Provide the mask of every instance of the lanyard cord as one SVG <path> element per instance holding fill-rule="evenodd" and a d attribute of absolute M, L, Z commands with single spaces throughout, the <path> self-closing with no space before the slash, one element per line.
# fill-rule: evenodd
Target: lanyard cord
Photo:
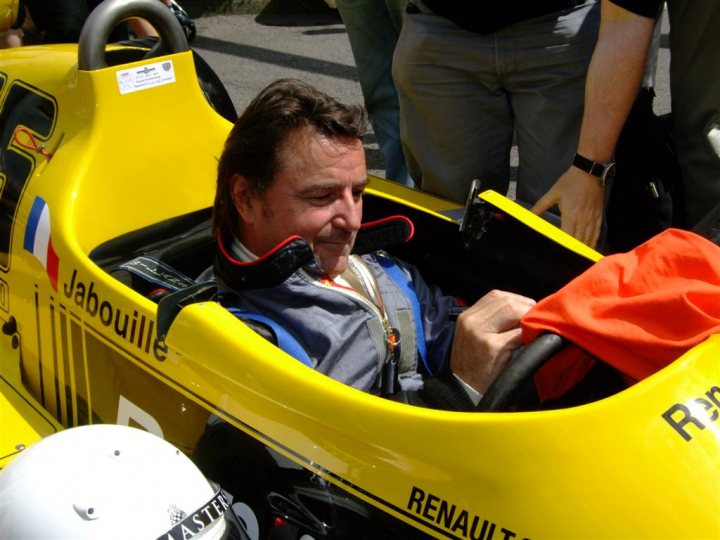
<path fill-rule="evenodd" d="M 54 154 L 45 150 L 45 145 L 39 142 L 31 131 L 28 128 L 17 126 L 13 133 L 13 141 L 18 145 L 23 148 L 34 151 L 39 154 L 48 159 L 52 158 Z M 30 142 L 28 143 L 20 140 L 19 134 L 21 133 L 25 134 L 29 138 Z"/>

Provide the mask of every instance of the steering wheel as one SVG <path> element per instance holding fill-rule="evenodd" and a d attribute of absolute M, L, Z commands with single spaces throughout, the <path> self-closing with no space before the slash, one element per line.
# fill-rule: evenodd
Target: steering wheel
<path fill-rule="evenodd" d="M 105 46 L 112 30 L 120 23 L 131 18 L 142 18 L 147 20 L 157 31 L 159 35 L 158 43 L 144 55 L 144 59 L 188 51 L 189 47 L 182 27 L 175 16 L 163 3 L 156 0 L 105 0 L 93 10 L 84 25 L 79 38 L 78 65 L 80 70 L 91 71 L 107 67 L 105 56 Z"/>
<path fill-rule="evenodd" d="M 476 407 L 477 412 L 496 412 L 506 410 L 522 387 L 546 362 L 570 342 L 557 334 L 548 333 L 540 336 L 531 343 L 507 365 L 505 369 L 493 382 Z"/>

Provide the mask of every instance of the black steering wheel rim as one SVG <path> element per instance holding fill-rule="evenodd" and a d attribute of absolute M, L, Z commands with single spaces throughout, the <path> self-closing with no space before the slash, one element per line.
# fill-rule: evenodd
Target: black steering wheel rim
<path fill-rule="evenodd" d="M 498 412 L 507 410 L 522 387 L 546 362 L 562 349 L 569 344 L 568 340 L 556 334 L 547 333 L 540 336 L 527 346 L 513 359 L 508 363 L 506 367 L 493 382 L 476 407 L 477 412 Z"/>
<path fill-rule="evenodd" d="M 185 34 L 178 20 L 164 4 L 157 0 L 105 0 L 93 10 L 84 25 L 79 39 L 78 60 L 78 69 L 86 71 L 93 71 L 107 67 L 105 56 L 105 47 L 112 30 L 120 23 L 131 18 L 139 18 L 146 19 L 157 31 L 159 35 L 158 43 L 144 57 L 149 58 L 188 51 L 189 47 Z"/>

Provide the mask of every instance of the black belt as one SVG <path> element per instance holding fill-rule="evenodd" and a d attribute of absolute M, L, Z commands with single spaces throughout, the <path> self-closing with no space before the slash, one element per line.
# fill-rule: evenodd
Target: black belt
<path fill-rule="evenodd" d="M 505 9 L 499 9 L 498 4 L 493 4 L 493 11 L 486 16 L 476 14 L 477 4 L 463 0 L 455 0 L 451 2 L 447 0 L 410 0 L 406 7 L 406 14 L 415 14 L 429 12 L 447 18 L 462 28 L 479 34 L 491 34 L 513 24 L 552 13 L 564 11 L 595 0 L 546 0 L 530 3 L 531 8 L 524 12 L 511 3 Z M 493 20 L 492 24 L 486 23 Z"/>

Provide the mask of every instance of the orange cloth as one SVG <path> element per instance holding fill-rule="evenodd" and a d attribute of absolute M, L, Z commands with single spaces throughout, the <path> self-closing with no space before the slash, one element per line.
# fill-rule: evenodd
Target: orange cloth
<path fill-rule="evenodd" d="M 522 320 L 523 341 L 527 344 L 544 332 L 553 332 L 566 338 L 585 351 L 614 367 L 632 381 L 639 381 L 670 363 L 712 334 L 720 332 L 720 247 L 693 233 L 677 229 L 668 229 L 629 252 L 605 257 L 560 290 L 539 302 Z M 558 397 L 576 383 L 592 365 L 592 359 L 574 347 L 568 347 L 549 362 L 536 374 L 535 381 L 541 400 Z"/>

